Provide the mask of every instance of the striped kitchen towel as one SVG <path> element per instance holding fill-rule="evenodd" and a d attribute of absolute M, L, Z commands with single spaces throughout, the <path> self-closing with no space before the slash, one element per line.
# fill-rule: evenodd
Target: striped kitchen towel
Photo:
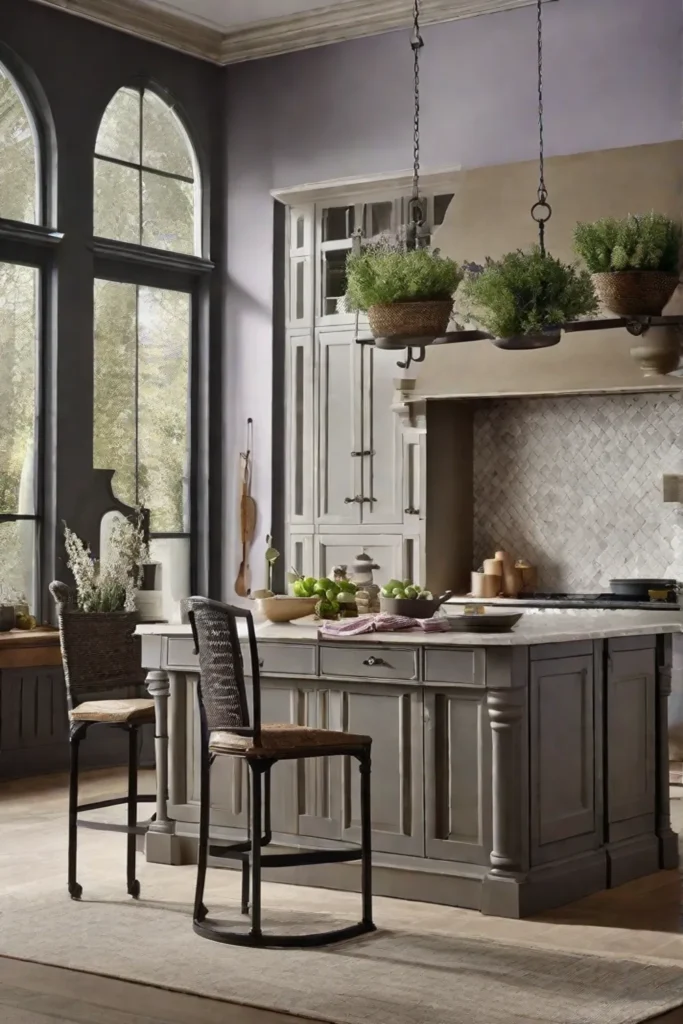
<path fill-rule="evenodd" d="M 337 621 L 324 621 L 320 629 L 321 634 L 329 636 L 354 636 L 374 632 L 384 632 L 419 629 L 425 632 L 449 631 L 448 619 L 444 618 L 434 618 L 420 620 L 408 617 L 386 613 L 365 616 Z"/>

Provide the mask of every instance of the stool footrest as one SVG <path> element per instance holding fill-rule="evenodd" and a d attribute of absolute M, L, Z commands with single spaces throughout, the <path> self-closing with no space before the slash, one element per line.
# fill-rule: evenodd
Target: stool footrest
<path fill-rule="evenodd" d="M 263 867 L 304 866 L 302 865 L 339 863 L 355 860 L 361 860 L 362 852 L 360 848 L 345 849 L 305 851 L 293 853 L 277 853 L 261 852 L 261 863 Z M 244 843 L 229 847 L 209 846 L 209 855 L 215 858 L 248 861 L 251 850 L 250 844 Z"/>
<path fill-rule="evenodd" d="M 121 824 L 79 820 L 77 823 L 78 828 L 82 828 L 94 830 L 115 832 L 132 835 L 146 835 L 149 830 L 149 824 L 140 824 L 133 826 Z"/>
<path fill-rule="evenodd" d="M 128 797 L 124 796 L 117 798 L 113 798 L 106 800 L 94 802 L 77 806 L 77 812 L 102 809 L 110 807 L 123 805 L 128 803 Z M 156 802 L 156 795 L 138 795 L 136 798 L 136 803 L 152 803 Z"/>

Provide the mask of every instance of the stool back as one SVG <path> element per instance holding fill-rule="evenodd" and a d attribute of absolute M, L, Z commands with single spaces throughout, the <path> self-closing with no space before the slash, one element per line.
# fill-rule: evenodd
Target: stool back
<path fill-rule="evenodd" d="M 57 605 L 60 642 L 69 709 L 73 708 L 87 696 L 99 695 L 133 686 L 144 686 L 145 674 L 142 668 L 140 638 L 133 634 L 139 618 L 136 612 L 86 613 L 74 609 L 70 590 L 65 584 L 55 581 L 48 587 Z"/>
<path fill-rule="evenodd" d="M 189 602 L 189 616 L 200 664 L 200 697 L 208 732 L 227 731 L 241 735 L 253 736 L 258 745 L 261 728 L 259 662 L 253 618 L 249 611 L 201 597 L 190 597 Z M 250 721 L 238 624 L 239 620 L 245 620 L 252 666 L 253 708 L 253 726 Z"/>

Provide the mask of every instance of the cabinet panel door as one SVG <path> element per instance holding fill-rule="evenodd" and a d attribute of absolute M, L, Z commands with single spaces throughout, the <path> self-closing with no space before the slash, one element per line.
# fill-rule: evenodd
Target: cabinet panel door
<path fill-rule="evenodd" d="M 655 649 L 628 651 L 611 651 L 608 660 L 607 697 L 607 814 L 611 834 L 616 824 L 633 820 L 638 832 L 628 831 L 632 835 L 653 830 L 656 804 L 655 727 L 656 680 L 655 671 Z M 623 828 L 618 830 L 618 838 L 626 838 Z"/>
<path fill-rule="evenodd" d="M 597 848 L 601 842 L 597 795 L 599 774 L 596 770 L 596 735 L 594 671 L 592 654 L 575 657 L 556 658 L 532 662 L 530 670 L 531 825 L 532 863 L 541 864 L 583 851 Z"/>
<path fill-rule="evenodd" d="M 392 410 L 394 380 L 397 375 L 395 352 L 364 346 L 362 350 L 362 377 L 363 419 L 362 442 L 363 454 L 362 519 L 364 523 L 397 524 L 403 522 L 403 439 L 399 417 Z"/>
<path fill-rule="evenodd" d="M 424 856 L 423 751 L 422 698 L 419 690 L 390 686 L 366 686 L 350 683 L 339 685 L 342 692 L 342 724 L 346 731 L 372 736 L 372 842 L 374 850 L 398 854 Z M 342 803 L 343 839 L 354 842 L 360 842 L 360 796 L 358 762 L 353 758 L 345 758 L 343 764 Z"/>
<path fill-rule="evenodd" d="M 425 517 L 426 507 L 426 435 L 424 431 L 413 429 L 403 430 L 403 496 L 402 500 L 403 510 L 403 520 L 408 529 L 417 529 Z"/>
<path fill-rule="evenodd" d="M 361 429 L 360 373 L 359 347 L 355 344 L 353 331 L 337 332 L 320 331 L 318 337 L 319 394 L 318 405 L 319 426 L 318 495 L 317 521 L 325 525 L 358 525 L 361 520 L 361 456 L 351 454 L 360 451 Z"/>
<path fill-rule="evenodd" d="M 288 327 L 293 328 L 308 327 L 313 325 L 313 260 L 311 256 L 296 256 L 290 258 L 288 272 L 288 284 L 286 298 L 286 319 Z"/>
<path fill-rule="evenodd" d="M 289 335 L 287 342 L 286 384 L 287 478 L 287 519 L 290 524 L 307 524 L 313 522 L 314 464 L 315 455 L 314 434 L 314 393 L 313 338 L 311 333 Z"/>
<path fill-rule="evenodd" d="M 299 817 L 299 834 L 330 839 L 339 839 L 341 835 L 341 757 L 309 758 L 297 762 Z M 316 728 L 340 729 L 340 693 L 325 683 L 302 685 L 300 691 L 300 718 L 303 724 Z"/>
<path fill-rule="evenodd" d="M 341 564 L 349 566 L 361 552 L 370 555 L 379 568 L 373 571 L 373 579 L 380 586 L 393 578 L 401 578 L 403 539 L 400 535 L 379 535 L 363 534 L 347 535 L 321 534 L 316 536 L 315 576 L 321 577 L 330 575 L 334 566 Z"/>
<path fill-rule="evenodd" d="M 287 548 L 288 552 L 287 571 L 292 568 L 302 576 L 311 576 L 315 573 L 314 558 L 314 536 L 311 527 L 311 532 L 304 533 L 289 531 Z"/>
<path fill-rule="evenodd" d="M 425 782 L 426 852 L 428 857 L 484 865 L 488 865 L 492 842 L 491 779 L 491 734 L 485 694 L 463 691 L 449 690 L 444 692 L 425 691 Z"/>
<path fill-rule="evenodd" d="M 275 764 L 271 771 L 271 824 L 274 832 L 297 835 L 298 830 L 298 798 L 297 789 L 298 779 L 296 762 L 284 760 Z M 261 686 L 262 708 L 262 722 L 277 724 L 299 724 L 299 682 L 262 680 Z"/>

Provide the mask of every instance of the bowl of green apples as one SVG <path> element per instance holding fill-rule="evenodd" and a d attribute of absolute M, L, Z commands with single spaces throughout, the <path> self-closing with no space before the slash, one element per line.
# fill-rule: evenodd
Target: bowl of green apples
<path fill-rule="evenodd" d="M 313 577 L 298 577 L 291 581 L 292 600 L 313 602 L 313 606 L 308 614 L 314 611 L 319 619 L 336 619 L 357 614 L 355 596 L 358 588 L 354 583 L 344 578 L 331 579 L 327 577 L 317 579 Z"/>
<path fill-rule="evenodd" d="M 403 581 L 392 579 L 380 589 L 380 608 L 383 613 L 406 616 L 417 619 L 425 619 L 433 617 L 438 608 L 453 594 L 450 590 L 438 598 L 434 598 L 432 593 L 408 579 Z"/>

